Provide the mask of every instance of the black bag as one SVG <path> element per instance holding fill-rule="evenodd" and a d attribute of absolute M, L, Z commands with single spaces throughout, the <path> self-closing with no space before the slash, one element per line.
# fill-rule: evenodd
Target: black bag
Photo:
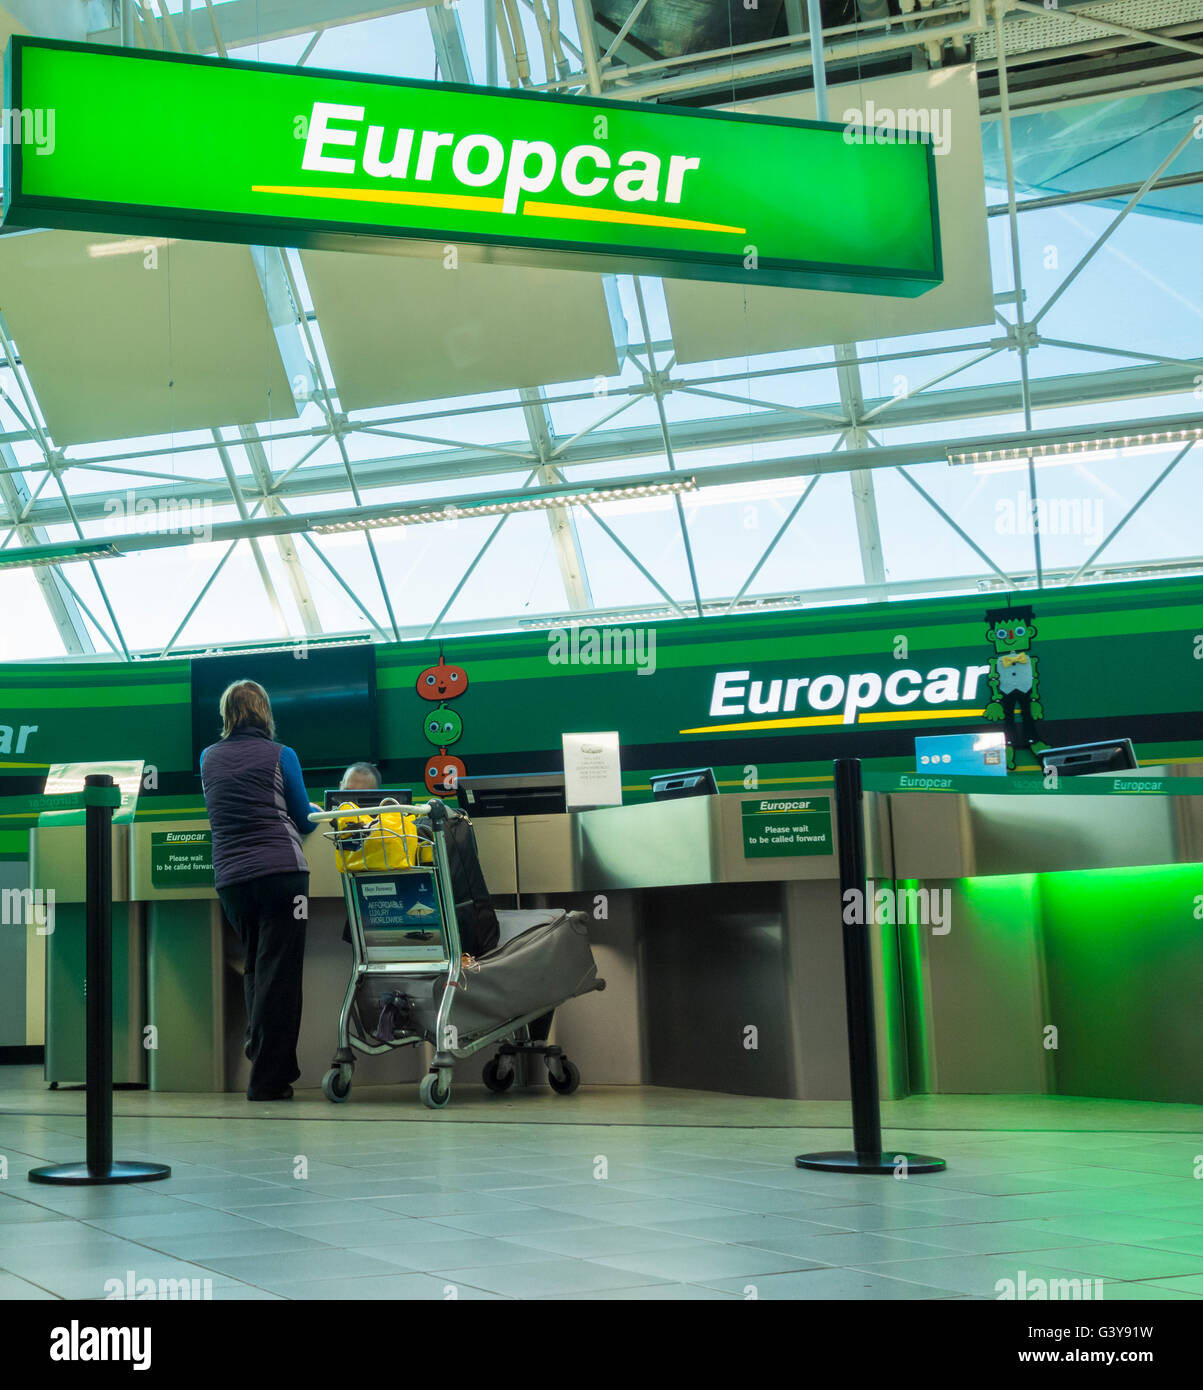
<path fill-rule="evenodd" d="M 476 838 L 470 819 L 461 812 L 452 812 L 445 823 L 443 832 L 456 911 L 462 951 L 475 957 L 485 956 L 498 945 L 500 930 L 498 921 L 481 868 Z"/>

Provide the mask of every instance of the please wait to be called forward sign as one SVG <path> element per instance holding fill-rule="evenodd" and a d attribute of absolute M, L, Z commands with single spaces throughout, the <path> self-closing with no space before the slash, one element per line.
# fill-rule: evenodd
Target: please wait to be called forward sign
<path fill-rule="evenodd" d="M 830 798 L 823 796 L 807 798 L 766 798 L 741 801 L 743 852 L 745 858 L 815 855 L 828 855 L 833 853 Z"/>

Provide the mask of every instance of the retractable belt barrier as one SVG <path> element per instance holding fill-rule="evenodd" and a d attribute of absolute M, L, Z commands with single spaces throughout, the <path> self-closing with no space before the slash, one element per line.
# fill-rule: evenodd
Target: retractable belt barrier
<path fill-rule="evenodd" d="M 853 1151 L 835 1151 L 798 1155 L 794 1162 L 800 1168 L 873 1174 L 941 1172 L 946 1166 L 944 1160 L 918 1154 L 882 1152 L 870 931 L 871 913 L 843 913 L 850 892 L 859 893 L 862 906 L 867 896 L 861 760 L 846 758 L 834 760 L 837 843 L 845 976 L 845 986 L 854 1142 Z"/>
<path fill-rule="evenodd" d="M 21 811 L 85 809 L 86 849 L 86 1159 L 82 1162 L 52 1165 L 31 1170 L 27 1177 L 34 1183 L 73 1185 L 119 1184 L 166 1179 L 171 1173 L 169 1166 L 147 1162 L 114 1161 L 112 1101 L 112 852 L 111 829 L 114 809 L 120 805 L 120 791 L 110 774 L 87 775 L 83 793 L 19 798 Z"/>

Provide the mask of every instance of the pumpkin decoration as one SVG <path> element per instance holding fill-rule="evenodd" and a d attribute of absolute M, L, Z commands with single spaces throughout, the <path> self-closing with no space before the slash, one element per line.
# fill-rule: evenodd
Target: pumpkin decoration
<path fill-rule="evenodd" d="M 448 665 L 440 654 L 438 664 L 427 668 L 419 674 L 416 684 L 417 693 L 424 699 L 439 702 L 455 699 L 468 689 L 468 677 L 466 671 L 458 665 Z"/>

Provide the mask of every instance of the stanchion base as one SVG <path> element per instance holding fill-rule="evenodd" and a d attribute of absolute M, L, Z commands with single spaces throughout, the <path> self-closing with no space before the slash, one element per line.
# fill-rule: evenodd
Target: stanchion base
<path fill-rule="evenodd" d="M 28 1178 L 33 1183 L 72 1185 L 106 1185 L 153 1181 L 168 1178 L 172 1172 L 169 1166 L 155 1163 L 112 1161 L 106 1170 L 92 1170 L 86 1162 L 47 1166 L 29 1171 Z"/>
<path fill-rule="evenodd" d="M 816 1170 L 885 1175 L 893 1175 L 902 1166 L 907 1174 L 945 1171 L 946 1162 L 939 1158 L 902 1152 L 859 1153 L 852 1151 L 834 1151 L 800 1155 L 795 1158 L 796 1167 Z"/>

